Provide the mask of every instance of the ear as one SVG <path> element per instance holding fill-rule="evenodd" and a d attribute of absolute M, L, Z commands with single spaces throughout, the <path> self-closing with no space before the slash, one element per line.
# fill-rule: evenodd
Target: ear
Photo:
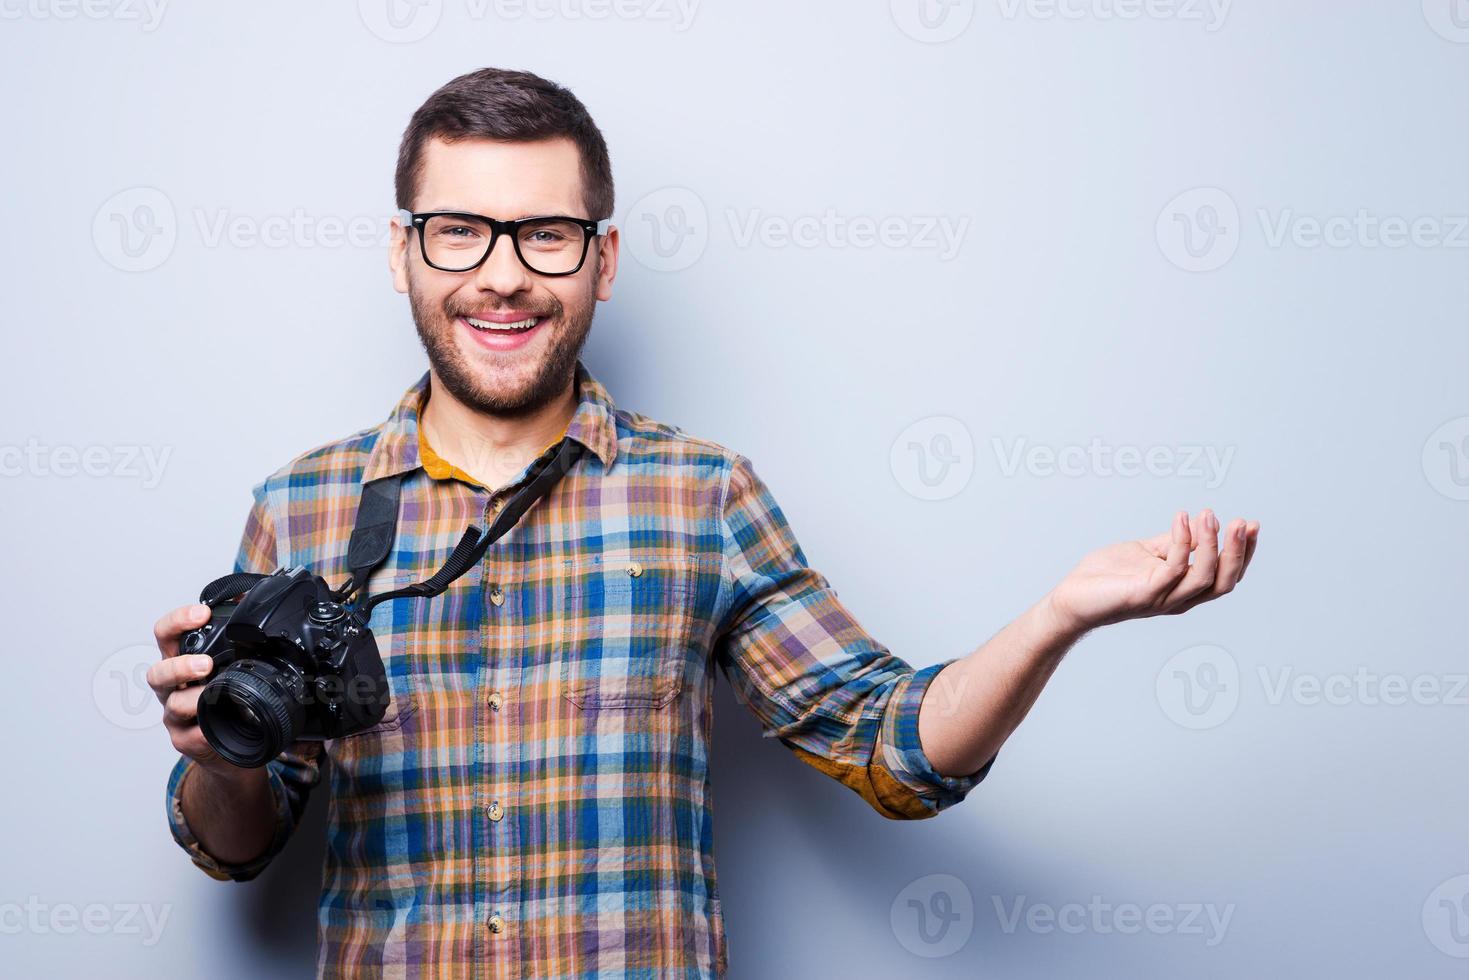
<path fill-rule="evenodd" d="M 612 293 L 612 286 L 616 276 L 620 245 L 620 233 L 616 226 L 609 226 L 607 234 L 600 237 L 598 245 L 600 261 L 596 286 L 596 297 L 600 302 L 610 300 Z"/>
<path fill-rule="evenodd" d="M 401 219 L 395 216 L 391 224 L 391 236 L 388 253 L 388 261 L 395 291 L 406 294 L 409 290 L 409 232 L 399 223 Z"/>

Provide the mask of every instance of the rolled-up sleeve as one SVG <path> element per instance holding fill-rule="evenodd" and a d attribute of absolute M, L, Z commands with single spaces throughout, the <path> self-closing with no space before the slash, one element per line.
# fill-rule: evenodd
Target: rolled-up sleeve
<path fill-rule="evenodd" d="M 824 576 L 810 568 L 780 508 L 747 459 L 737 455 L 728 469 L 721 502 L 723 560 L 715 654 L 737 697 L 759 718 L 766 737 L 778 738 L 804 762 L 854 790 L 879 813 L 891 819 L 927 819 L 959 801 L 989 773 L 994 758 L 976 773 L 960 777 L 940 776 L 925 755 L 918 734 L 919 710 L 931 681 L 950 661 L 916 670 L 869 635 L 843 605 Z"/>
<path fill-rule="evenodd" d="M 194 864 L 211 877 L 221 880 L 247 881 L 257 876 L 287 844 L 304 810 L 311 789 L 319 782 L 321 742 L 298 741 L 265 767 L 274 803 L 274 832 L 269 846 L 263 854 L 246 864 L 225 864 L 205 852 L 185 819 L 182 807 L 182 794 L 185 781 L 198 766 L 192 760 L 181 755 L 175 764 L 166 785 L 166 799 L 168 823 L 174 839 L 189 855 Z M 234 566 L 234 572 L 269 573 L 278 567 L 276 536 L 263 483 L 255 488 L 254 497 Z"/>

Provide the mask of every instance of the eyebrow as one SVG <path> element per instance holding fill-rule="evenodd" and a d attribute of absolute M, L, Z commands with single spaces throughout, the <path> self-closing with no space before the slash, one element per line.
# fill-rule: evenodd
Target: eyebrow
<path fill-rule="evenodd" d="M 505 218 L 500 220 L 519 220 L 532 217 L 559 216 L 572 216 L 576 213 L 572 210 L 563 210 L 554 209 L 531 210 L 525 211 L 510 218 Z M 472 214 L 489 217 L 496 217 L 471 208 L 449 206 L 439 207 L 423 208 L 424 212 L 442 211 L 466 214 Z"/>

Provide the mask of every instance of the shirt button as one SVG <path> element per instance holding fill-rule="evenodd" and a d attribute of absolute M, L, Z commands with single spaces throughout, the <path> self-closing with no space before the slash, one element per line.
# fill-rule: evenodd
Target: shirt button
<path fill-rule="evenodd" d="M 633 561 L 627 567 L 627 574 L 631 577 L 639 577 L 643 571 L 643 567 L 639 562 Z"/>
<path fill-rule="evenodd" d="M 502 606 L 504 602 L 504 593 L 497 585 L 491 589 L 490 596 L 491 602 L 496 606 Z"/>
<path fill-rule="evenodd" d="M 488 697 L 488 703 L 492 710 L 496 711 L 500 710 L 504 703 L 504 696 L 499 692 L 491 692 Z"/>
<path fill-rule="evenodd" d="M 489 917 L 488 926 L 491 932 L 495 934 L 499 934 L 503 932 L 505 927 L 505 923 L 503 917 L 498 914 L 494 914 Z"/>
<path fill-rule="evenodd" d="M 487 814 L 490 820 L 497 822 L 501 820 L 503 816 L 503 809 L 498 801 L 492 801 L 487 808 Z"/>

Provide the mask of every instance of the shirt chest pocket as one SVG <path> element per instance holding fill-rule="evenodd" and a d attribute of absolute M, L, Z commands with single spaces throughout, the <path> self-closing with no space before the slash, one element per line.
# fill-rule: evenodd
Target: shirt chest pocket
<path fill-rule="evenodd" d="M 692 663 L 701 560 L 693 555 L 643 555 L 630 553 L 601 555 L 573 561 L 568 568 L 568 585 L 562 619 L 560 681 L 563 696 L 580 709 L 603 711 L 657 710 L 672 703 L 683 689 Z"/>

